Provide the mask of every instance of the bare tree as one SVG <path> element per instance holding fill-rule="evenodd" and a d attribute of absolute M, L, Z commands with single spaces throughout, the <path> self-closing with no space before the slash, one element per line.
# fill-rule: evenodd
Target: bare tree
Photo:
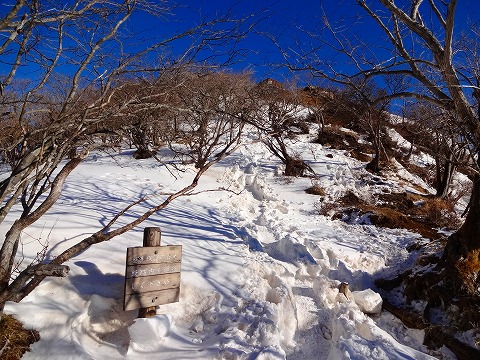
<path fill-rule="evenodd" d="M 176 93 L 185 81 L 183 74 L 188 73 L 183 69 L 185 65 L 164 70 L 158 76 L 129 79 L 124 79 L 121 87 L 113 97 L 112 102 L 116 104 L 121 104 L 126 100 L 130 101 L 129 111 L 112 118 L 110 122 L 102 125 L 101 131 L 113 133 L 120 138 L 124 138 L 130 146 L 136 148 L 134 158 L 141 159 L 155 157 L 157 148 L 166 143 L 175 139 L 173 119 L 176 118 L 180 105 L 176 98 Z"/>
<path fill-rule="evenodd" d="M 285 166 L 284 174 L 288 176 L 302 176 L 309 172 L 313 174 L 314 172 L 309 165 L 304 162 L 299 155 L 292 155 L 287 146 L 287 139 L 292 139 L 298 134 L 304 132 L 308 132 L 308 127 L 304 127 L 302 111 L 306 109 L 302 102 L 299 92 L 295 89 L 292 90 L 288 89 L 282 84 L 271 79 L 266 79 L 257 85 L 253 90 L 252 95 L 257 105 L 255 111 L 251 113 L 251 122 L 260 131 L 262 140 L 269 151 L 279 159 L 280 159 Z"/>
<path fill-rule="evenodd" d="M 475 63 L 474 56 L 464 53 L 460 56 L 455 56 L 458 45 L 455 40 L 455 16 L 458 0 L 440 1 L 431 0 L 410 2 L 406 1 L 382 0 L 368 2 L 364 0 L 354 0 L 366 15 L 363 20 L 372 22 L 384 36 L 378 38 L 376 44 L 368 44 L 368 38 L 361 39 L 358 32 L 353 36 L 337 30 L 331 18 L 325 22 L 327 33 L 320 41 L 320 45 L 313 50 L 297 49 L 296 53 L 304 53 L 297 64 L 290 63 L 291 67 L 298 70 L 308 70 L 316 76 L 349 86 L 354 85 L 358 79 L 373 79 L 383 80 L 395 77 L 402 79 L 403 87 L 393 89 L 382 99 L 409 98 L 429 102 L 454 115 L 456 136 L 468 142 L 468 147 L 476 159 L 473 186 L 468 213 L 462 227 L 450 237 L 444 253 L 445 283 L 448 288 L 472 294 L 479 294 L 480 278 L 478 254 L 480 250 L 480 238 L 477 233 L 480 226 L 480 165 L 477 154 L 480 147 L 480 129 L 475 97 L 478 92 L 476 71 L 462 72 L 464 68 Z M 340 67 L 321 58 L 318 50 L 325 45 L 343 56 L 343 60 L 351 65 L 352 71 L 345 71 L 346 66 Z M 471 31 L 462 38 L 476 39 L 476 34 Z M 472 53 L 477 54 L 478 48 L 474 48 Z"/>
<path fill-rule="evenodd" d="M 380 101 L 385 95 L 385 91 L 372 82 L 368 80 L 364 82 L 352 82 L 352 85 L 336 93 L 337 100 L 349 115 L 352 123 L 366 133 L 373 145 L 374 155 L 371 161 L 367 164 L 366 168 L 371 171 L 377 173 L 388 165 L 389 161 L 389 157 L 384 145 L 387 135 L 385 129 L 390 117 L 387 112 L 389 100 Z"/>
<path fill-rule="evenodd" d="M 7 300 L 19 301 L 36 287 L 47 275 L 52 274 L 51 267 L 61 264 L 93 244 L 108 240 L 136 226 L 177 197 L 192 193 L 200 177 L 207 169 L 233 149 L 239 139 L 239 131 L 232 136 L 217 149 L 220 157 L 207 159 L 199 169 L 191 184 L 171 195 L 127 225 L 113 227 L 127 210 L 146 199 L 139 199 L 114 216 L 107 226 L 88 237 L 46 264 L 39 259 L 14 273 L 14 264 L 22 231 L 42 217 L 58 199 L 67 177 L 88 155 L 88 151 L 102 144 L 112 131 L 118 133 L 132 113 L 155 117 L 165 104 L 161 99 L 170 89 L 138 92 L 125 91 L 141 76 L 151 79 L 171 68 L 186 65 L 199 54 L 203 46 L 221 44 L 225 55 L 230 38 L 234 44 L 250 29 L 246 22 L 228 17 L 214 19 L 168 37 L 147 39 L 140 45 L 126 28 L 133 14 L 140 11 L 146 16 L 164 18 L 172 9 L 168 3 L 143 0 L 129 0 L 118 2 L 103 0 L 90 0 L 79 2 L 64 2 L 60 7 L 36 0 L 17 0 L 12 6 L 3 6 L 0 21 L 0 57 L 4 64 L 10 64 L 8 71 L 0 80 L 0 119 L 3 130 L 0 134 L 0 154 L 2 178 L 0 182 L 0 224 L 10 214 L 13 206 L 20 203 L 21 211 L 5 235 L 0 251 L 0 310 Z M 173 42 L 179 39 L 190 39 L 190 44 L 179 57 L 167 59 L 159 55 Z M 24 80 L 24 69 L 29 73 L 29 80 Z"/>
<path fill-rule="evenodd" d="M 310 110 L 309 120 L 315 122 L 318 126 L 318 135 L 319 137 L 324 133 L 326 124 L 325 121 L 325 113 L 329 106 L 332 99 L 332 93 L 328 90 L 310 85 L 304 88 L 301 96 L 303 101 L 307 106 Z"/>
<path fill-rule="evenodd" d="M 175 141 L 182 142 L 183 146 L 174 145 L 173 150 L 181 157 L 184 162 L 193 162 L 196 168 L 202 168 L 212 156 L 217 154 L 219 148 L 238 136 L 238 133 L 242 131 L 244 124 L 242 117 L 249 107 L 248 91 L 253 85 L 249 74 L 232 74 L 224 72 L 198 71 L 189 71 L 182 74 L 183 80 L 180 86 L 176 88 L 174 100 L 179 110 L 175 117 Z"/>
<path fill-rule="evenodd" d="M 455 121 L 452 114 L 448 113 L 442 109 L 425 102 L 415 102 L 407 104 L 406 117 L 405 122 L 400 126 L 408 131 L 407 137 L 412 143 L 412 147 L 416 147 L 433 157 L 435 161 L 435 168 L 434 173 L 430 182 L 436 191 L 436 196 L 442 198 L 448 198 L 454 173 L 459 166 L 464 168 L 473 163 L 468 150 L 468 146 L 456 132 Z"/>

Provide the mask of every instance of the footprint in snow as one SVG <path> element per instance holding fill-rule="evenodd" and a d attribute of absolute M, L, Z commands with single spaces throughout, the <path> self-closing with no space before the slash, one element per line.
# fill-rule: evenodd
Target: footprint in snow
<path fill-rule="evenodd" d="M 324 338 L 327 340 L 332 340 L 332 333 L 331 331 L 326 325 L 322 324 L 320 329 Z"/>

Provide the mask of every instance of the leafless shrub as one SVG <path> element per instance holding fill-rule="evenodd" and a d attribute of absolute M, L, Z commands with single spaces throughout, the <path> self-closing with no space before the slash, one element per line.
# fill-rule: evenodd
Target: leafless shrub
<path fill-rule="evenodd" d="M 314 172 L 308 164 L 303 161 L 299 156 L 292 155 L 289 150 L 287 144 L 287 139 L 291 139 L 302 132 L 307 130 L 308 125 L 299 125 L 304 122 L 301 116 L 300 116 L 303 106 L 297 91 L 288 89 L 283 85 L 268 78 L 252 89 L 250 96 L 254 99 L 257 105 L 251 113 L 249 122 L 258 128 L 261 134 L 261 138 L 267 149 L 285 165 L 285 175 L 290 176 L 305 176 L 307 173 L 314 174 Z M 306 127 L 302 131 L 301 127 Z M 298 131 L 299 126 L 301 131 Z"/>
<path fill-rule="evenodd" d="M 129 209 L 145 201 L 144 197 L 136 200 L 111 218 L 107 225 L 47 262 L 26 264 L 12 281 L 11 276 L 23 230 L 37 221 L 55 204 L 69 175 L 88 155 L 89 151 L 98 147 L 116 149 L 125 138 L 147 155 L 164 142 L 163 134 L 172 142 L 178 129 L 170 116 L 181 112 L 174 95 L 184 80 L 178 74 L 189 73 L 190 66 L 206 45 L 210 51 L 221 45 L 223 55 L 229 58 L 229 42 L 237 43 L 250 29 L 250 23 L 244 19 L 234 19 L 228 15 L 209 20 L 179 33 L 158 37 L 156 32 L 145 43 L 139 44 L 133 27 L 133 33 L 122 29 L 137 11 L 164 21 L 171 13 L 167 3 L 144 0 L 129 0 L 118 2 L 103 0 L 88 0 L 80 2 L 67 2 L 57 7 L 49 7 L 51 3 L 18 1 L 12 6 L 5 5 L 2 10 L 0 25 L 5 40 L 0 48 L 0 58 L 6 66 L 4 75 L 0 79 L 0 160 L 4 173 L 0 182 L 0 223 L 2 223 L 14 205 L 19 204 L 21 214 L 13 222 L 6 234 L 0 250 L 0 314 L 6 301 L 19 301 L 31 292 L 47 275 L 38 270 L 47 265 L 60 265 L 92 245 L 110 239 L 133 228 L 180 196 L 191 194 L 199 179 L 213 164 L 229 154 L 240 141 L 241 121 L 231 120 L 218 127 L 210 127 L 207 132 L 212 142 L 204 143 L 198 161 L 198 170 L 191 183 L 174 194 L 165 195 L 164 200 L 125 225 L 114 227 Z M 176 57 L 166 56 L 169 45 L 180 39 L 184 39 L 185 51 Z M 32 75 L 28 81 L 20 80 L 19 69 L 28 69 Z M 216 97 L 218 116 L 227 116 L 219 101 Z M 214 150 L 217 157 L 210 156 Z"/>

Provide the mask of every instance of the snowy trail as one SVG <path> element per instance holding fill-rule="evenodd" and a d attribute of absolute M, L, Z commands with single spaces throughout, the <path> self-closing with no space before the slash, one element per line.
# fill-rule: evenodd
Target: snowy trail
<path fill-rule="evenodd" d="M 309 179 L 287 179 L 281 175 L 281 165 L 257 144 L 249 144 L 210 170 L 200 183 L 200 189 L 230 188 L 231 192 L 206 192 L 176 201 L 144 225 L 162 227 L 162 244 L 183 244 L 181 299 L 179 303 L 161 306 L 155 318 L 135 320 L 136 312 L 122 312 L 125 247 L 141 245 L 141 228 L 114 240 L 95 246 L 69 262 L 71 273 L 67 279 L 49 279 L 20 304 L 8 304 L 7 312 L 13 313 L 28 326 L 40 331 L 42 337 L 23 358 L 28 359 L 217 359 L 246 360 L 295 359 L 318 360 L 355 359 L 429 359 L 419 339 L 421 333 L 399 329 L 398 321 L 387 315 L 366 316 L 360 308 L 367 297 L 363 291 L 373 287 L 373 278 L 410 259 L 405 247 L 416 235 L 404 231 L 379 229 L 366 225 L 351 225 L 321 217 L 315 207 L 318 197 L 304 193 L 311 184 Z M 123 166 L 110 165 L 109 159 L 97 156 L 74 173 L 62 197 L 43 222 L 27 230 L 32 253 L 48 240 L 51 246 L 50 255 L 54 255 L 108 219 L 113 209 L 118 209 L 132 197 L 178 188 L 188 181 L 185 177 L 174 178 L 148 161 L 134 162 L 127 157 L 118 156 L 115 160 Z M 297 149 L 317 172 L 320 184 L 335 196 L 349 191 L 366 191 L 366 185 L 357 181 L 361 167 L 340 153 L 307 143 L 296 143 Z M 348 282 L 352 291 L 347 297 L 338 290 L 340 282 Z M 395 329 L 404 346 L 381 328 Z"/>
<path fill-rule="evenodd" d="M 353 358 L 405 358 L 420 359 L 429 357 L 406 348 L 399 350 L 400 344 L 388 344 L 395 341 L 376 327 L 372 321 L 351 304 L 343 306 L 335 305 L 344 302 L 337 289 L 340 280 L 349 283 L 353 289 L 362 290 L 373 286 L 373 274 L 383 269 L 387 262 L 394 262 L 387 256 L 393 256 L 397 262 L 406 260 L 405 243 L 412 241 L 400 231 L 394 231 L 386 236 L 372 227 L 361 227 L 354 233 L 341 223 L 329 221 L 313 213 L 315 198 L 304 193 L 309 184 L 303 179 L 297 179 L 293 184 L 285 184 L 283 178 L 276 178 L 269 168 L 262 173 L 259 155 L 245 150 L 243 159 L 248 159 L 252 162 L 245 165 L 245 170 L 233 167 L 230 176 L 239 188 L 244 184 L 247 192 L 242 199 L 232 199 L 232 208 L 237 210 L 236 222 L 242 227 L 243 238 L 248 244 L 255 265 L 250 265 L 254 270 L 250 277 L 267 272 L 270 286 L 275 283 L 268 291 L 277 295 L 266 299 L 276 305 L 280 314 L 286 313 L 284 308 L 289 308 L 289 316 L 277 322 L 277 326 L 295 329 L 284 335 L 287 358 L 316 359 L 335 359 L 345 357 L 341 350 L 343 336 L 363 347 L 360 352 L 354 351 L 347 356 Z M 332 181 L 352 176 L 346 173 L 346 163 L 339 163 Z M 350 311 L 349 318 L 355 317 L 341 326 L 334 322 Z M 331 165 L 324 170 L 330 171 L 335 170 Z M 359 335 L 357 340 L 352 337 L 354 333 Z M 348 187 L 348 183 L 344 181 L 343 188 Z M 250 204 L 250 208 L 245 208 L 244 203 Z M 272 158 L 266 163 L 271 166 Z M 251 206 L 256 200 L 257 206 Z"/>

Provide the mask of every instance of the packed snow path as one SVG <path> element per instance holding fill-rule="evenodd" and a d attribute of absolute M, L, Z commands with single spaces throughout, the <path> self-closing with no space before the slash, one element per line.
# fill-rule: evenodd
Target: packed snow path
<path fill-rule="evenodd" d="M 378 295 L 371 291 L 375 277 L 385 275 L 410 261 L 405 248 L 417 236 L 406 231 L 384 229 L 329 220 L 317 212 L 319 197 L 306 194 L 305 189 L 311 186 L 311 179 L 283 177 L 279 161 L 266 153 L 259 143 L 247 145 L 209 171 L 201 181 L 200 190 L 226 188 L 230 191 L 205 192 L 177 200 L 143 226 L 159 226 L 162 230 L 162 244 L 183 244 L 182 289 L 180 303 L 161 306 L 155 318 L 135 320 L 136 311 L 122 312 L 125 253 L 127 246 L 141 246 L 142 228 L 108 242 L 94 246 L 69 262 L 71 273 L 66 279 L 49 279 L 19 304 L 9 303 L 6 309 L 29 327 L 39 330 L 42 337 L 23 358 L 28 359 L 212 359 L 430 359 L 421 343 L 421 331 L 410 331 L 389 314 L 365 315 L 365 307 L 378 305 Z M 51 257 L 96 230 L 117 210 L 139 195 L 171 191 L 188 183 L 189 172 L 176 178 L 151 160 L 134 161 L 127 152 L 113 157 L 97 154 L 73 173 L 59 202 L 44 219 L 23 234 L 26 261 L 30 259 L 48 242 Z M 308 143 L 290 144 L 306 159 L 318 175 L 318 182 L 335 198 L 349 190 L 359 193 L 373 191 L 368 183 L 360 181 L 364 172 L 362 165 L 339 152 Z M 341 282 L 348 282 L 352 293 L 342 294 L 338 289 Z"/>

